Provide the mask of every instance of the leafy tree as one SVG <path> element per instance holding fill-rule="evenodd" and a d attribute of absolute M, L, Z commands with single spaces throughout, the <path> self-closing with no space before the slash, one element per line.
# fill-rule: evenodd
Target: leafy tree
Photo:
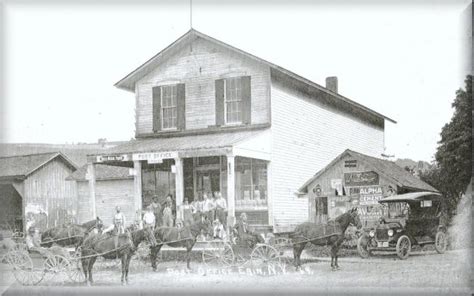
<path fill-rule="evenodd" d="M 472 153 L 472 76 L 468 75 L 465 80 L 465 89 L 459 89 L 456 93 L 456 97 L 452 105 L 454 112 L 450 122 L 444 125 L 440 134 L 441 136 L 435 155 L 435 159 L 434 168 L 422 174 L 420 177 L 425 181 L 442 192 L 446 198 L 446 206 L 449 215 L 453 215 L 462 193 L 466 190 L 471 178 L 472 167 L 471 163 Z"/>

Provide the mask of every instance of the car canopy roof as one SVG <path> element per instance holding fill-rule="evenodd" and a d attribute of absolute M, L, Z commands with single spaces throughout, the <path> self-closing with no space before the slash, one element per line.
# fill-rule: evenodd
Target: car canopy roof
<path fill-rule="evenodd" d="M 418 202 L 422 200 L 432 200 L 436 201 L 440 199 L 442 196 L 441 194 L 433 192 L 411 192 L 413 193 L 409 193 L 403 194 L 390 196 L 383 199 L 379 201 L 379 203 L 394 202 L 404 202 L 411 203 Z"/>

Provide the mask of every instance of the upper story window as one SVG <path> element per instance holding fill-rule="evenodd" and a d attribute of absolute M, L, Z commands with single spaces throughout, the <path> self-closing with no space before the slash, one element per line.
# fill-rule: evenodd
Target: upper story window
<path fill-rule="evenodd" d="M 225 123 L 227 124 L 238 123 L 242 123 L 242 82 L 241 84 L 242 79 L 239 77 L 235 78 L 224 79 L 224 95 Z"/>
<path fill-rule="evenodd" d="M 251 124 L 251 90 L 250 88 L 251 76 L 240 76 L 242 77 L 237 77 L 221 79 L 215 81 L 216 101 L 216 125 L 220 126 L 224 125 L 243 124 Z"/>
<path fill-rule="evenodd" d="M 162 129 L 177 129 L 177 85 L 170 85 L 166 86 L 161 86 L 161 113 Z"/>
<path fill-rule="evenodd" d="M 173 85 L 165 85 L 153 87 L 152 91 L 153 93 L 153 131 L 155 132 L 163 130 L 185 130 L 185 84 L 175 84 Z"/>

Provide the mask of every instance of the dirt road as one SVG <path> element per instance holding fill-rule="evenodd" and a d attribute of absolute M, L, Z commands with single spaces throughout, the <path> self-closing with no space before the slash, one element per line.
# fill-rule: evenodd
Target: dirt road
<path fill-rule="evenodd" d="M 142 294 L 146 292 L 177 292 L 209 290 L 215 292 L 246 291 L 259 292 L 300 292 L 307 291 L 329 293 L 346 293 L 359 292 L 363 294 L 378 294 L 382 292 L 397 294 L 408 291 L 431 294 L 470 294 L 470 250 L 457 250 L 440 255 L 433 252 L 415 252 L 406 260 L 399 260 L 393 255 L 377 255 L 369 259 L 361 259 L 357 257 L 340 258 L 341 269 L 335 272 L 331 272 L 329 258 L 310 258 L 306 257 L 303 270 L 299 272 L 291 265 L 283 266 L 270 271 L 261 271 L 251 268 L 224 268 L 220 266 L 208 267 L 202 263 L 192 262 L 193 269 L 189 271 L 185 269 L 185 262 L 162 262 L 157 272 L 153 272 L 149 265 L 140 266 L 130 273 L 130 284 L 124 288 L 120 284 L 120 268 L 96 271 L 94 275 L 95 283 L 93 288 L 75 285 L 60 277 L 52 281 L 44 283 L 34 289 L 13 284 L 4 295 L 37 292 L 48 295 L 52 292 L 79 294 L 90 292 L 96 293 L 111 292 L 110 287 L 116 288 L 114 295 L 118 292 Z M 70 288 L 66 290 L 57 289 L 53 291 L 51 289 L 59 286 Z"/>

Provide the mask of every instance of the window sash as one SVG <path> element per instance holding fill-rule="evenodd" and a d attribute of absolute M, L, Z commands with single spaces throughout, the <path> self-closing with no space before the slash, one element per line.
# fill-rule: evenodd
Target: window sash
<path fill-rule="evenodd" d="M 242 99 L 242 89 L 241 76 L 236 78 L 229 78 L 224 80 L 224 116 L 226 124 L 238 123 L 242 123 L 242 110 L 243 106 Z"/>
<path fill-rule="evenodd" d="M 161 86 L 161 113 L 162 129 L 166 130 L 167 129 L 177 129 L 177 85 L 170 85 L 166 86 Z"/>

